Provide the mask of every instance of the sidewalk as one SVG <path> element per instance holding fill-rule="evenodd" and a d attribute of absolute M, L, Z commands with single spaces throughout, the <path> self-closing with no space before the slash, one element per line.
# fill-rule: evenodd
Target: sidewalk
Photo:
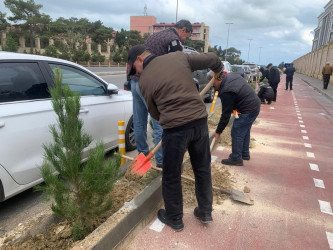
<path fill-rule="evenodd" d="M 294 91 L 285 91 L 285 77 L 282 77 L 278 90 L 277 102 L 270 105 L 262 105 L 257 124 L 255 124 L 251 133 L 255 145 L 251 150 L 251 161 L 244 161 L 243 167 L 227 166 L 235 179 L 234 188 L 242 190 L 245 185 L 251 189 L 250 195 L 254 200 L 254 206 L 248 206 L 234 202 L 229 199 L 220 204 L 215 201 L 213 205 L 213 223 L 206 225 L 201 224 L 193 215 L 193 207 L 184 207 L 184 230 L 177 233 L 158 221 L 155 215 L 153 220 L 139 232 L 131 242 L 123 248 L 130 249 L 258 249 L 333 249 L 333 214 L 331 206 L 333 202 L 333 173 L 332 169 L 333 155 L 332 151 L 333 145 L 333 100 L 333 86 L 329 86 L 327 91 L 322 90 L 322 82 L 316 79 L 297 74 L 294 78 Z M 216 148 L 211 152 L 216 164 L 229 155 L 231 148 L 227 147 L 223 149 Z"/>
<path fill-rule="evenodd" d="M 295 72 L 294 78 L 297 77 L 305 82 L 311 86 L 316 90 L 321 93 L 332 101 L 333 101 L 333 84 L 329 84 L 327 89 L 325 91 L 323 88 L 323 81 L 316 78 L 310 77 L 302 74 L 296 73 Z M 283 75 L 283 78 L 285 78 L 285 75 Z"/>

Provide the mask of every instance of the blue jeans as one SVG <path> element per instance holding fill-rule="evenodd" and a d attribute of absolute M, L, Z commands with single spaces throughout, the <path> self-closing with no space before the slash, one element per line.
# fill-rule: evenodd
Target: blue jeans
<path fill-rule="evenodd" d="M 138 82 L 131 79 L 131 90 L 133 98 L 133 111 L 134 129 L 134 133 L 137 149 L 139 153 L 148 153 L 149 149 L 147 142 L 147 131 L 148 115 L 148 111 L 147 106 L 143 97 L 140 91 Z M 158 121 L 152 118 L 153 127 L 154 131 L 154 138 L 155 146 L 161 141 L 163 130 L 161 126 L 159 125 Z M 159 165 L 163 165 L 162 147 L 156 152 L 155 156 L 156 164 Z"/>
<path fill-rule="evenodd" d="M 250 154 L 249 150 L 250 138 L 250 131 L 253 123 L 256 119 L 259 114 L 260 110 L 260 107 L 257 111 L 249 114 L 243 114 L 239 115 L 239 118 L 234 120 L 231 132 L 232 144 L 232 152 L 229 157 L 234 160 L 242 160 L 242 156 L 249 156 Z"/>

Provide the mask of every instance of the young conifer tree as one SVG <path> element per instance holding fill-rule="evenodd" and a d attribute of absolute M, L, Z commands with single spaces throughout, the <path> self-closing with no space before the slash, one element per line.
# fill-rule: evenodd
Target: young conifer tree
<path fill-rule="evenodd" d="M 57 116 L 57 124 L 50 125 L 50 132 L 52 133 L 54 142 L 51 144 L 43 146 L 45 151 L 44 158 L 44 162 L 41 168 L 41 172 L 46 185 L 36 188 L 45 192 L 49 198 L 53 198 L 52 209 L 55 213 L 67 219 L 72 223 L 73 227 L 72 231 L 74 240 L 80 239 L 93 230 L 93 219 L 111 208 L 112 204 L 110 193 L 117 178 L 120 165 L 120 155 L 115 156 L 110 160 L 105 160 L 103 145 L 98 143 L 96 149 L 90 152 L 88 159 L 84 164 L 81 164 L 83 150 L 92 143 L 92 137 L 83 132 L 83 121 L 79 118 L 80 104 L 80 97 L 72 92 L 69 87 L 62 85 L 62 75 L 59 69 L 56 69 L 55 76 L 55 87 L 50 90 L 52 98 L 53 108 Z M 54 173 L 58 172 L 63 179 L 59 179 Z"/>

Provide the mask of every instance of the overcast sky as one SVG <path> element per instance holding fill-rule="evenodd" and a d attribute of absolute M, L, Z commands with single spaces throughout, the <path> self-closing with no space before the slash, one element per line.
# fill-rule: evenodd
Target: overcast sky
<path fill-rule="evenodd" d="M 318 17 L 324 10 L 324 6 L 330 1 L 326 0 L 281 0 L 277 1 L 261 0 L 178 0 L 178 20 L 187 19 L 192 22 L 203 22 L 210 27 L 210 40 L 212 46 L 217 45 L 225 49 L 227 45 L 228 29 L 227 23 L 233 23 L 230 27 L 228 46 L 241 50 L 243 60 L 258 63 L 260 54 L 260 64 L 267 64 L 271 62 L 276 65 L 283 61 L 290 62 L 299 57 L 310 52 L 312 47 L 313 31 L 318 25 Z M 147 0 L 143 1 L 125 0 L 120 1 L 110 0 L 35 0 L 36 3 L 44 5 L 40 12 L 50 15 L 54 21 L 59 17 L 66 17 L 87 18 L 91 21 L 101 20 L 103 24 L 116 30 L 124 29 L 129 30 L 130 24 L 130 16 L 139 16 L 144 14 L 144 8 L 146 4 L 148 15 L 155 16 L 158 23 L 163 22 L 170 23 L 176 21 L 177 0 Z M 10 15 L 9 11 L 0 0 L 0 10 Z M 262 47 L 261 53 L 259 47 Z"/>

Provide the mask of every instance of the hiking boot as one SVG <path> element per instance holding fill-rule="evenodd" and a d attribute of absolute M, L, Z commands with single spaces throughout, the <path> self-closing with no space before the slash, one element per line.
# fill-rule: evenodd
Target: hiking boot
<path fill-rule="evenodd" d="M 247 156 L 242 156 L 242 159 L 245 160 L 250 160 L 250 156 L 249 155 Z"/>
<path fill-rule="evenodd" d="M 194 213 L 195 217 L 203 223 L 211 223 L 213 220 L 211 214 L 212 213 L 204 213 L 200 212 L 199 208 L 197 206 L 194 210 Z"/>
<path fill-rule="evenodd" d="M 226 159 L 224 159 L 220 162 L 225 165 L 230 165 L 243 166 L 243 160 L 234 160 L 230 158 Z"/>
<path fill-rule="evenodd" d="M 166 218 L 166 213 L 165 209 L 160 209 L 157 214 L 158 219 L 163 223 L 169 226 L 175 231 L 182 231 L 184 229 L 184 225 L 182 219 L 176 220 L 171 220 Z"/>

